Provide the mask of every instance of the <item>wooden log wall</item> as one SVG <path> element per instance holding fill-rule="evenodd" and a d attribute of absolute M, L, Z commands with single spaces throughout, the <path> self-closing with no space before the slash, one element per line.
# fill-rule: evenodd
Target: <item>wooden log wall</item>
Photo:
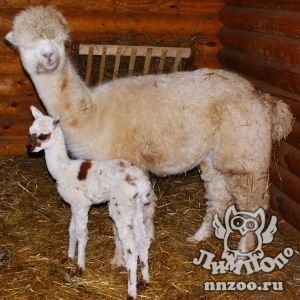
<path fill-rule="evenodd" d="M 28 105 L 35 105 L 42 108 L 38 100 L 36 92 L 30 80 L 22 68 L 18 53 L 5 44 L 4 37 L 11 28 L 13 17 L 20 11 L 30 5 L 51 5 L 60 9 L 68 21 L 71 31 L 71 39 L 79 41 L 101 40 L 104 36 L 116 37 L 114 42 L 118 43 L 117 37 L 127 31 L 131 31 L 138 35 L 143 35 L 155 42 L 168 46 L 176 40 L 187 40 L 196 35 L 200 36 L 194 46 L 194 56 L 192 68 L 209 67 L 217 68 L 221 66 L 217 59 L 217 52 L 220 47 L 217 36 L 221 24 L 217 15 L 224 4 L 221 0 L 176 0 L 172 1 L 158 0 L 142 0 L 138 1 L 120 0 L 103 0 L 99 1 L 89 0 L 82 1 L 64 0 L 13 0 L 9 1 L 0 1 L 0 129 L 0 155 L 7 155 L 21 153 L 25 153 L 25 144 L 27 140 L 28 128 L 32 121 Z"/>
<path fill-rule="evenodd" d="M 240 73 L 252 81 L 258 88 L 280 96 L 291 108 L 296 119 L 294 124 L 292 133 L 286 140 L 275 147 L 272 164 L 270 170 L 271 190 L 271 207 L 274 213 L 283 221 L 278 223 L 281 228 L 289 233 L 300 242 L 300 54 L 300 1 L 280 0 L 224 0 L 225 5 L 222 9 L 219 16 L 223 25 L 218 36 L 222 46 L 218 54 L 218 59 L 223 67 Z"/>

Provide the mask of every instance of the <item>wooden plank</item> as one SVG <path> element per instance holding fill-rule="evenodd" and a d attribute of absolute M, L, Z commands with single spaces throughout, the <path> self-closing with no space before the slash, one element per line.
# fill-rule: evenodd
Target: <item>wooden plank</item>
<path fill-rule="evenodd" d="M 128 75 L 130 76 L 134 75 L 133 74 L 135 63 L 136 58 L 137 54 L 137 48 L 135 47 L 134 46 L 131 50 L 130 60 L 129 62 Z"/>
<path fill-rule="evenodd" d="M 178 71 L 179 65 L 181 60 L 182 54 L 182 50 L 178 49 L 176 53 L 175 60 L 172 68 L 172 72 L 174 72 Z"/>
<path fill-rule="evenodd" d="M 223 1 L 226 5 L 230 5 L 248 7 L 264 8 L 268 8 L 276 10 L 296 11 L 300 11 L 300 2 L 296 0 L 245 0 L 223 0 Z"/>
<path fill-rule="evenodd" d="M 270 170 L 270 181 L 274 184 L 275 184 L 278 189 L 298 203 L 300 204 L 300 178 L 294 175 L 281 166 L 272 161 L 271 163 Z"/>
<path fill-rule="evenodd" d="M 132 48 L 136 49 L 136 56 L 147 56 L 149 46 L 142 46 L 122 45 L 124 46 L 116 45 L 106 45 L 80 44 L 79 49 L 79 55 L 88 55 L 90 47 L 95 47 L 94 51 L 94 55 L 102 55 L 103 47 L 106 47 L 107 50 L 106 55 L 115 55 L 118 50 L 119 49 L 122 56 L 132 56 Z M 161 57 L 161 50 L 168 50 L 168 57 L 176 57 L 178 49 L 182 51 L 181 58 L 189 58 L 192 49 L 185 47 L 167 47 L 151 46 L 152 57 Z"/>
<path fill-rule="evenodd" d="M 238 50 L 244 51 L 251 54 L 256 55 L 263 56 L 267 59 L 279 61 L 287 64 L 296 65 L 300 65 L 300 46 L 299 39 L 258 32 L 224 26 L 220 31 L 218 36 L 221 44 L 226 47 Z M 300 18 L 298 23 L 300 24 Z"/>
<path fill-rule="evenodd" d="M 281 217 L 285 220 L 296 229 L 300 232 L 300 205 L 292 199 L 283 193 L 274 185 L 273 184 L 270 188 L 270 203 L 272 210 L 273 210 L 279 213 Z"/>
<path fill-rule="evenodd" d="M 115 57 L 115 61 L 113 75 L 113 79 L 117 78 L 118 77 L 118 73 L 119 69 L 121 56 L 123 52 L 123 47 L 118 47 L 116 48 Z"/>
<path fill-rule="evenodd" d="M 208 14 L 219 11 L 224 4 L 221 0 L 200 1 L 196 0 L 174 1 L 155 0 L 157 1 L 147 0 L 132 1 L 116 0 L 112 1 L 108 0 L 97 1 L 93 0 L 78 1 L 74 2 L 74 0 L 39 0 L 38 5 L 49 5 L 57 7 L 62 10 L 77 9 L 81 11 L 89 10 L 90 11 L 103 11 L 108 12 L 117 11 L 115 12 L 153 13 L 179 14 L 183 13 L 192 14 L 199 14 L 204 13 Z M 18 8 L 23 8 L 30 5 L 37 5 L 37 0 L 14 0 L 12 1 L 5 1 L 0 2 L 0 8 L 8 9 L 12 6 Z"/>
<path fill-rule="evenodd" d="M 300 36 L 300 12 L 295 12 L 283 10 L 265 9 L 260 9 L 248 7 L 243 7 L 229 6 L 225 5 L 222 9 L 220 13 L 220 21 L 225 25 L 236 28 L 254 31 L 259 32 L 263 32 L 271 34 L 299 38 Z"/>
<path fill-rule="evenodd" d="M 292 226 L 281 217 L 279 213 L 271 209 L 270 208 L 270 213 L 271 215 L 275 215 L 277 218 L 277 226 L 279 230 L 282 234 L 287 235 L 291 238 L 297 243 L 297 247 L 299 247 L 300 245 L 300 232 Z"/>
<path fill-rule="evenodd" d="M 202 33 L 206 36 L 212 35 L 217 33 L 221 26 L 217 14 L 208 17 L 206 14 L 202 15 L 177 15 L 155 14 L 148 14 L 118 13 L 96 12 L 91 13 L 87 11 L 83 12 L 75 11 L 65 11 L 65 15 L 71 30 L 71 34 L 76 36 L 77 33 L 83 33 L 88 32 L 100 34 L 110 32 L 121 33 L 125 31 L 133 31 L 137 33 L 150 34 L 157 34 L 162 36 L 164 34 L 171 34 L 174 36 L 192 35 L 198 32 Z"/>
<path fill-rule="evenodd" d="M 14 155 L 18 154 L 22 154 L 26 153 L 26 146 L 25 146 L 28 141 L 28 136 L 16 136 L 10 137 L 12 136 L 4 137 L 0 136 L 0 156 Z"/>
<path fill-rule="evenodd" d="M 218 53 L 218 59 L 222 66 L 226 68 L 230 69 L 242 74 L 267 82 L 285 90 L 296 93 L 300 93 L 300 66 L 287 65 L 283 63 L 270 60 L 260 56 L 248 54 L 242 51 L 237 50 L 226 47 L 222 47 Z"/>
<path fill-rule="evenodd" d="M 278 164 L 286 169 L 296 176 L 300 177 L 300 150 L 294 147 L 288 143 L 284 141 L 281 141 L 279 145 L 276 146 L 274 150 L 274 159 Z"/>
<path fill-rule="evenodd" d="M 45 113 L 45 110 L 41 103 L 38 99 L 37 97 L 23 96 L 1 96 L 0 99 L 0 117 L 15 118 L 25 118 L 23 117 L 30 118 L 31 116 L 31 112 L 29 106 L 33 105 L 43 112 Z"/>
<path fill-rule="evenodd" d="M 101 83 L 103 81 L 105 69 L 106 55 L 107 51 L 107 47 L 103 47 L 102 52 L 101 60 L 99 70 L 99 83 Z"/>
<path fill-rule="evenodd" d="M 32 123 L 32 117 L 30 116 L 28 117 L 20 118 L 14 117 L 16 118 L 8 117 L 0 117 L 0 136 L 4 137 L 5 136 L 28 136 L 28 130 Z"/>
<path fill-rule="evenodd" d="M 158 74 L 162 74 L 163 72 L 164 67 L 167 55 L 168 50 L 166 49 L 162 49 L 161 55 L 160 58 L 158 67 L 157 72 Z"/>
<path fill-rule="evenodd" d="M 89 46 L 87 61 L 87 64 L 85 78 L 85 83 L 88 85 L 90 81 L 91 75 L 92 66 L 93 56 L 94 48 L 93 46 Z"/>
<path fill-rule="evenodd" d="M 28 77 L 24 74 L 0 74 L 0 95 L 6 96 L 9 95 L 13 96 L 14 95 L 24 96 L 29 95 L 35 95 L 36 93 L 32 84 Z"/>
<path fill-rule="evenodd" d="M 153 49 L 151 48 L 147 48 L 145 59 L 143 70 L 143 75 L 144 75 L 148 74 L 149 70 L 149 68 L 152 56 Z"/>

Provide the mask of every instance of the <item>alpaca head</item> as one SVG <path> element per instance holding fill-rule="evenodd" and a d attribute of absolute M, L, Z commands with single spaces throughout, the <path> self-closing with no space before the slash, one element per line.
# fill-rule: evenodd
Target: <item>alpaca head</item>
<path fill-rule="evenodd" d="M 26 146 L 29 152 L 38 152 L 42 150 L 50 147 L 54 144 L 57 137 L 56 133 L 58 129 L 58 124 L 61 117 L 52 118 L 48 116 L 43 115 L 36 107 L 32 106 L 30 108 L 35 119 L 32 125 L 29 130 L 29 140 Z"/>
<path fill-rule="evenodd" d="M 29 74 L 43 74 L 50 73 L 57 69 L 61 61 L 65 56 L 65 43 L 69 37 L 69 32 L 67 23 L 62 14 L 52 7 L 37 6 L 35 7 L 30 7 L 20 13 L 14 18 L 13 25 L 13 29 L 5 36 L 6 40 L 19 50 L 22 62 L 24 67 Z"/>

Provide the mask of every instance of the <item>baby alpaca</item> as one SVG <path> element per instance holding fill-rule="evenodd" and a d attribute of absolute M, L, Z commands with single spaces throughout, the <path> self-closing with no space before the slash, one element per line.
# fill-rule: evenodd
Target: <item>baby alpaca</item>
<path fill-rule="evenodd" d="M 27 147 L 29 152 L 38 152 L 44 148 L 48 170 L 57 182 L 57 189 L 63 199 L 71 205 L 72 216 L 69 228 L 69 240 L 68 259 L 74 259 L 76 246 L 78 241 L 78 255 L 76 275 L 81 275 L 85 268 L 85 250 L 88 238 L 87 224 L 88 220 L 88 212 L 91 205 L 108 201 L 109 213 L 114 222 L 114 229 L 116 249 L 112 264 L 117 265 L 123 264 L 123 257 L 128 274 L 128 299 L 135 299 L 137 295 L 137 260 L 140 260 L 142 279 L 138 286 L 144 289 L 149 282 L 148 252 L 154 233 L 153 217 L 156 199 L 149 180 L 145 174 L 136 166 L 125 160 L 118 159 L 103 161 L 81 160 L 69 160 L 62 131 L 59 125 L 59 117 L 53 118 L 43 115 L 36 107 L 30 107 L 35 120 L 30 129 L 30 139 Z"/>

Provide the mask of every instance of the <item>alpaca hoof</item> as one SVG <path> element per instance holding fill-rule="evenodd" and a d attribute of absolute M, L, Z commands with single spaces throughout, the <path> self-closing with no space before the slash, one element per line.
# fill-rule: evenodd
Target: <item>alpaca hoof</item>
<path fill-rule="evenodd" d="M 141 281 L 137 283 L 137 288 L 140 290 L 144 290 L 148 287 L 149 283 L 149 282 L 144 281 L 146 280 L 141 280 Z"/>

